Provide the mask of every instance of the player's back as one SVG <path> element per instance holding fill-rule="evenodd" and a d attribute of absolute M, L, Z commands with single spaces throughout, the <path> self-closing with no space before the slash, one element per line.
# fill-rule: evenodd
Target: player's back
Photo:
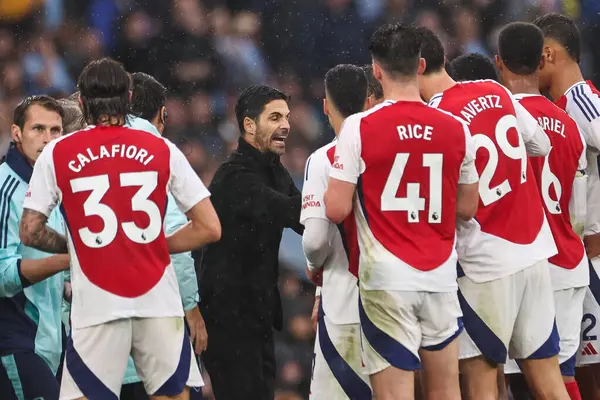
<path fill-rule="evenodd" d="M 556 253 L 543 250 L 545 245 L 554 248 L 549 228 L 546 223 L 540 197 L 521 132 L 514 100 L 505 87 L 493 81 L 473 81 L 459 83 L 440 94 L 433 97 L 430 103 L 463 119 L 469 126 L 477 151 L 476 164 L 480 179 L 479 185 L 480 203 L 475 219 L 459 225 L 458 253 L 460 261 L 466 273 L 475 281 L 484 281 L 512 274 Z"/>
<path fill-rule="evenodd" d="M 50 144 L 57 185 L 61 193 L 61 208 L 68 226 L 72 263 L 73 305 L 73 319 L 79 319 L 78 327 L 122 317 L 153 317 L 182 315 L 178 290 L 163 231 L 163 223 L 167 202 L 167 188 L 171 175 L 171 149 L 166 141 L 149 133 L 122 127 L 110 127 L 98 126 L 79 131 Z M 80 294 L 86 299 L 86 316 L 80 313 Z"/>
<path fill-rule="evenodd" d="M 360 280 L 367 287 L 394 290 L 426 290 L 431 287 L 422 271 L 435 271 L 443 276 L 432 286 L 450 288 L 456 283 L 447 282 L 445 272 L 448 265 L 456 262 L 455 251 L 456 198 L 461 166 L 465 158 L 468 132 L 463 123 L 448 114 L 431 108 L 420 102 L 399 101 L 395 103 L 387 102 L 367 112 L 350 117 L 345 124 L 359 124 L 362 165 L 360 178 L 357 186 L 358 202 L 355 208 L 360 242 Z M 343 169 L 343 165 L 335 165 L 339 160 L 334 160 L 333 169 Z"/>
<path fill-rule="evenodd" d="M 585 250 L 581 239 L 575 232 L 571 224 L 570 207 L 573 191 L 573 184 L 580 165 L 582 157 L 585 161 L 585 146 L 577 125 L 571 117 L 543 96 L 539 95 L 517 95 L 517 99 L 537 120 L 548 136 L 551 143 L 551 151 L 547 157 L 531 157 L 530 161 L 536 178 L 546 212 L 546 216 L 552 231 L 559 253 L 548 260 L 552 264 L 570 270 L 585 262 Z"/>

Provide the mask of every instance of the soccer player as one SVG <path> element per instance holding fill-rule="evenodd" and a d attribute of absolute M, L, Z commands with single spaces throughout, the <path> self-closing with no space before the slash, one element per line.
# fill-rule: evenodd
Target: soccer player
<path fill-rule="evenodd" d="M 71 328 L 61 386 L 60 399 L 98 398 L 115 399 L 119 394 L 129 355 L 133 356 L 136 368 L 148 394 L 155 398 L 188 399 L 188 386 L 199 386 L 202 382 L 183 320 L 183 311 L 176 278 L 169 254 L 185 252 L 219 239 L 220 225 L 206 189 L 181 152 L 173 143 L 149 133 L 125 127 L 130 95 L 128 74 L 120 64 L 109 58 L 89 63 L 79 77 L 78 86 L 84 116 L 91 126 L 50 143 L 37 160 L 25 199 L 19 235 L 24 244 L 52 253 L 69 253 L 71 258 L 72 305 Z M 172 235 L 166 237 L 162 228 L 169 190 L 190 221 Z M 46 226 L 47 217 L 59 203 L 68 228 L 67 239 Z"/>
<path fill-rule="evenodd" d="M 166 96 L 167 88 L 148 74 L 138 72 L 131 75 L 132 81 L 131 115 L 128 119 L 127 127 L 149 132 L 157 136 L 162 136 L 167 122 Z M 191 253 L 172 254 L 171 258 L 177 279 L 186 321 L 190 330 L 190 339 L 198 355 L 206 349 L 207 341 L 206 327 L 198 306 L 199 297 L 197 280 L 194 263 Z M 130 357 L 120 398 L 122 400 L 136 400 L 136 393 L 143 393 L 143 387 L 135 369 L 133 361 Z M 173 233 L 187 222 L 187 218 L 179 209 L 173 197 L 169 192 L 165 222 L 165 229 L 167 234 Z M 191 392 L 190 397 L 196 394 Z"/>
<path fill-rule="evenodd" d="M 367 78 L 368 85 L 367 94 L 367 109 L 369 109 L 384 101 L 384 97 L 383 90 L 379 81 L 374 77 L 373 72 L 373 66 L 369 64 L 361 66 Z"/>
<path fill-rule="evenodd" d="M 584 299 L 584 311 L 580 348 L 577 355 L 577 366 L 593 365 L 592 371 L 580 371 L 584 373 L 592 373 L 596 378 L 589 377 L 586 383 L 593 381 L 600 382 L 600 355 L 598 349 L 600 349 L 599 331 L 595 323 L 600 317 L 600 282 L 598 275 L 600 264 L 600 184 L 598 168 L 598 158 L 600 147 L 600 93 L 589 81 L 585 82 L 578 64 L 580 60 L 580 37 L 578 29 L 572 20 L 565 16 L 552 13 L 539 18 L 533 21 L 544 33 L 543 66 L 540 71 L 540 90 L 549 92 L 557 105 L 564 110 L 577 122 L 587 145 L 587 199 L 586 220 L 584 232 L 584 241 L 590 263 L 590 283 Z M 600 387 L 596 386 L 597 392 Z"/>
<path fill-rule="evenodd" d="M 459 223 L 457 245 L 459 261 L 459 296 L 464 317 L 465 330 L 460 339 L 461 372 L 467 397 L 477 399 L 497 398 L 497 364 L 504 364 L 508 355 L 521 361 L 524 372 L 536 395 L 554 398 L 568 398 L 557 363 L 558 337 L 555 325 L 555 311 L 547 259 L 558 253 L 545 215 L 538 188 L 527 154 L 545 156 L 550 151 L 550 141 L 535 119 L 511 95 L 505 87 L 491 80 L 456 83 L 444 70 L 444 50 L 438 38 L 427 28 L 418 28 L 423 40 L 423 50 L 428 68 L 420 78 L 421 95 L 433 106 L 447 111 L 465 120 L 473 134 L 477 153 L 476 165 L 480 176 L 479 189 L 480 202 L 476 217 L 471 221 Z"/>
<path fill-rule="evenodd" d="M 44 147 L 53 140 L 61 136 L 63 131 L 63 112 L 56 100 L 47 96 L 31 96 L 19 103 L 14 111 L 11 132 L 13 141 L 0 168 L 0 202 L 1 206 L 0 239 L 0 398 L 4 400 L 15 400 L 41 398 L 52 400 L 58 399 L 59 386 L 55 376 L 59 365 L 62 347 L 61 310 L 64 282 L 63 272 L 69 268 L 69 259 L 67 255 L 51 255 L 24 245 L 19 238 L 19 228 L 22 212 L 22 205 L 34 165 Z M 47 223 L 56 230 L 64 233 L 65 226 L 57 210 L 49 216 Z"/>
<path fill-rule="evenodd" d="M 373 34 L 370 45 L 374 75 L 381 83 L 387 100 L 370 110 L 348 117 L 345 121 L 338 140 L 325 198 L 327 219 L 339 224 L 354 211 L 360 250 L 359 272 L 360 292 L 359 313 L 363 335 L 364 359 L 376 399 L 412 399 L 414 395 L 414 371 L 423 366 L 428 398 L 443 399 L 460 399 L 458 380 L 458 344 L 456 338 L 462 330 L 461 315 L 457 294 L 456 272 L 455 229 L 457 218 L 468 220 L 475 214 L 477 206 L 477 175 L 474 164 L 473 145 L 467 126 L 449 114 L 426 106 L 420 99 L 416 76 L 426 68 L 420 56 L 420 40 L 414 28 L 394 24 L 381 27 Z"/>
<path fill-rule="evenodd" d="M 459 56 L 450 62 L 451 76 L 455 81 L 482 80 L 488 79 L 498 81 L 498 73 L 492 60 L 487 56 L 477 53 L 467 53 Z"/>
<path fill-rule="evenodd" d="M 319 303 L 318 326 L 310 393 L 310 399 L 371 399 L 372 395 L 367 374 L 361 360 L 360 331 L 358 308 L 358 245 L 356 233 L 356 223 L 351 213 L 338 227 L 327 219 L 323 198 L 334 157 L 337 138 L 330 143 L 318 149 L 307 159 L 303 189 L 303 202 L 300 221 L 305 227 L 303 235 L 303 246 L 310 274 L 322 274 L 322 288 L 317 299 Z M 337 65 L 325 74 L 325 90 L 324 111 L 337 137 L 344 120 L 351 115 L 368 109 L 368 81 L 362 68 L 351 65 Z"/>
<path fill-rule="evenodd" d="M 535 175 L 545 208 L 545 212 L 558 249 L 558 254 L 549 259 L 550 273 L 554 295 L 557 327 L 560 339 L 559 363 L 564 382 L 571 399 L 581 399 L 575 378 L 575 357 L 579 347 L 584 296 L 589 282 L 588 261 L 582 240 L 585 217 L 587 183 L 584 171 L 587 165 L 584 140 L 575 121 L 559 108 L 539 93 L 539 71 L 544 41 L 543 32 L 532 23 L 516 22 L 505 26 L 499 36 L 496 63 L 504 84 L 514 94 L 516 99 L 536 118 L 550 139 L 551 150 L 547 157 L 531 157 L 530 161 Z M 516 362 L 506 365 L 505 372 L 513 372 Z"/>

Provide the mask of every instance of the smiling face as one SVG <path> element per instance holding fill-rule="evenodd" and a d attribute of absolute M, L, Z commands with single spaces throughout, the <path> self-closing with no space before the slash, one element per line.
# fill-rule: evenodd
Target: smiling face
<path fill-rule="evenodd" d="M 19 149 L 32 165 L 35 162 L 46 145 L 52 140 L 61 136 L 63 132 L 62 119 L 60 115 L 56 112 L 45 108 L 37 104 L 33 104 L 25 111 L 25 120 L 22 130 L 19 126 L 12 124 L 11 131 L 13 140 Z"/>
<path fill-rule="evenodd" d="M 247 117 L 244 122 L 246 134 L 246 138 L 249 143 L 262 152 L 271 152 L 278 155 L 284 155 L 286 148 L 286 141 L 289 135 L 290 130 L 289 117 L 290 112 L 286 100 L 275 100 L 265 105 L 263 112 L 260 114 L 256 122 Z"/>

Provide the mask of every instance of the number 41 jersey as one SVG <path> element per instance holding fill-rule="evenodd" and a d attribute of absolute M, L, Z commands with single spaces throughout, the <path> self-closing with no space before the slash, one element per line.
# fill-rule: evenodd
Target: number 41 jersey
<path fill-rule="evenodd" d="M 480 178 L 479 186 L 480 202 L 475 218 L 467 222 L 460 221 L 458 225 L 458 257 L 464 273 L 475 282 L 480 283 L 508 276 L 533 265 L 556 254 L 557 250 L 548 224 L 545 217 L 542 203 L 527 151 L 543 154 L 547 153 L 550 143 L 546 135 L 535 119 L 515 100 L 505 87 L 492 80 L 462 82 L 431 98 L 430 104 L 463 119 L 469 126 L 476 147 L 476 165 Z"/>
<path fill-rule="evenodd" d="M 71 259 L 72 305 L 72 326 L 81 328 L 123 318 L 138 317 L 142 318 L 184 316 L 175 273 L 170 260 L 163 227 L 169 189 L 182 211 L 186 212 L 210 194 L 206 189 L 179 149 L 169 141 L 146 132 L 120 127 L 92 127 L 61 138 L 48 144 L 36 162 L 24 206 L 47 215 L 59 203 L 68 228 L 68 242 Z"/>
<path fill-rule="evenodd" d="M 385 102 L 367 111 L 350 116 L 345 121 L 339 137 L 330 177 L 355 184 L 357 194 L 354 206 L 360 252 L 359 281 L 362 288 L 369 290 L 451 292 L 457 290 L 456 273 L 456 203 L 458 184 L 475 184 L 478 179 L 474 164 L 473 143 L 466 125 L 447 113 L 432 108 L 421 102 L 410 101 Z"/>

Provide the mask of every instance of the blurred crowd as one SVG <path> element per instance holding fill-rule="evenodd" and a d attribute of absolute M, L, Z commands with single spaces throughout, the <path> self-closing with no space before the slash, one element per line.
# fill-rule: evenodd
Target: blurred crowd
<path fill-rule="evenodd" d="M 494 56 L 498 29 L 511 20 L 531 20 L 541 13 L 560 11 L 579 21 L 585 47 L 582 65 L 585 76 L 600 84 L 600 47 L 592 42 L 600 36 L 600 1 L 590 0 L 0 0 L 0 155 L 8 148 L 13 106 L 26 95 L 43 93 L 63 98 L 74 92 L 77 76 L 88 61 L 108 55 L 120 60 L 130 72 L 140 71 L 152 74 L 169 88 L 167 136 L 180 146 L 203 181 L 208 185 L 217 166 L 237 146 L 238 130 L 234 114 L 234 104 L 240 89 L 253 83 L 270 83 L 291 95 L 291 134 L 283 160 L 297 184 L 301 188 L 305 160 L 313 150 L 331 140 L 333 135 L 322 112 L 323 76 L 327 69 L 339 63 L 365 64 L 370 62 L 367 47 L 370 34 L 379 24 L 395 21 L 426 26 L 441 36 L 449 59 L 465 52 L 475 52 Z M 287 231 L 281 249 L 282 266 L 281 281 L 286 327 L 277 340 L 279 400 L 307 399 L 311 373 L 313 329 L 310 320 L 314 288 L 303 280 L 304 261 L 300 237 Z"/>

